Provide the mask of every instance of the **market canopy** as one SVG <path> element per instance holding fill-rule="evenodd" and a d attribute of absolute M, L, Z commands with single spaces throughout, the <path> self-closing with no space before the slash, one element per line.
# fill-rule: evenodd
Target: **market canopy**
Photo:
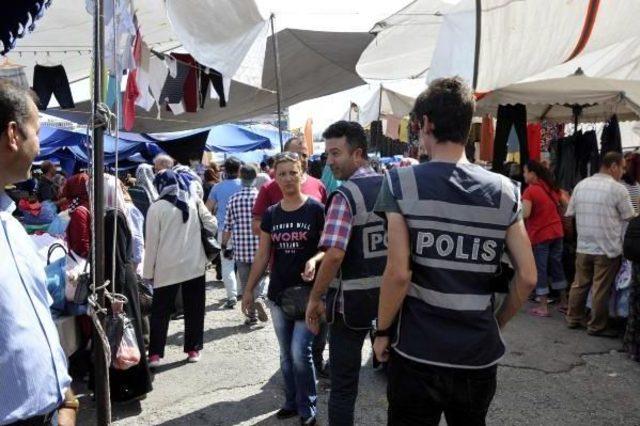
<path fill-rule="evenodd" d="M 514 84 L 488 93 L 477 102 L 476 115 L 491 114 L 495 116 L 499 105 L 525 104 L 527 111 L 527 120 L 532 121 L 539 121 L 543 119 L 559 122 L 574 122 L 574 116 L 573 106 L 577 105 L 583 108 L 579 118 L 580 122 L 598 122 L 607 121 L 614 112 L 620 120 L 640 120 L 640 81 L 593 78 L 582 75 L 572 75 L 567 77 Z"/>
<path fill-rule="evenodd" d="M 378 35 L 362 54 L 357 67 L 358 73 L 364 78 L 390 79 L 427 77 L 429 81 L 439 77 L 459 75 L 474 85 L 476 91 L 483 92 L 507 86 L 543 72 L 550 72 L 547 78 L 564 76 L 581 66 L 589 75 L 616 78 L 640 79 L 640 28 L 637 24 L 637 18 L 640 14 L 640 3 L 620 0 L 560 1 L 548 2 L 536 0 L 507 1 L 503 0 L 416 0 L 408 6 L 375 26 L 371 31 Z M 617 64 L 615 69 L 602 62 L 603 57 Z"/>
<path fill-rule="evenodd" d="M 415 102 L 414 98 L 397 92 L 380 85 L 379 89 L 374 92 L 366 103 L 362 106 L 358 106 L 353 104 L 349 111 L 342 118 L 351 121 L 356 121 L 365 126 L 369 125 L 371 122 L 383 118 L 393 117 L 400 119 L 410 114 Z"/>
<path fill-rule="evenodd" d="M 281 74 L 281 85 L 282 106 L 286 107 L 307 100 L 346 90 L 366 83 L 355 73 L 355 65 L 361 53 L 374 37 L 367 33 L 327 32 L 286 29 L 277 33 L 279 48 L 279 62 Z M 133 131 L 143 133 L 166 132 L 205 127 L 217 124 L 242 120 L 273 113 L 277 110 L 276 84 L 273 45 L 269 39 L 267 46 L 261 89 L 233 81 L 230 90 L 230 100 L 225 107 L 220 107 L 217 102 L 209 101 L 204 108 L 195 113 L 185 113 L 177 116 L 163 110 L 160 120 L 155 106 L 148 112 L 141 108 L 136 108 L 136 120 Z M 76 109 L 66 110 L 47 110 L 48 114 L 83 124 L 88 121 L 91 102 L 76 103 Z"/>

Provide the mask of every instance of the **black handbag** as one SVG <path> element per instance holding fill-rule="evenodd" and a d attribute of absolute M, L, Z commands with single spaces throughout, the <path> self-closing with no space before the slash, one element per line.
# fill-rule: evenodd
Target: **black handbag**
<path fill-rule="evenodd" d="M 221 248 L 220 244 L 217 239 L 215 233 L 209 230 L 204 227 L 200 213 L 200 208 L 198 205 L 198 216 L 200 224 L 201 234 L 201 238 L 205 253 L 206 257 L 208 261 L 213 262 L 220 254 Z"/>
<path fill-rule="evenodd" d="M 147 316 L 151 314 L 152 307 L 153 303 L 153 291 L 144 281 L 138 274 L 137 276 L 137 284 L 139 300 L 140 309 L 142 316 Z"/>
<path fill-rule="evenodd" d="M 284 289 L 280 295 L 278 305 L 288 319 L 293 321 L 305 319 L 306 309 L 312 288 L 312 285 L 303 285 L 301 286 L 295 286 Z"/>

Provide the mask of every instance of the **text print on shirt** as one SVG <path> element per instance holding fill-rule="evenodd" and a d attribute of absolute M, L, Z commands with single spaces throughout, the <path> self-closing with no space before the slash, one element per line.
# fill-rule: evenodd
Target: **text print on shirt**
<path fill-rule="evenodd" d="M 289 223 L 285 223 L 274 225 L 272 229 L 271 237 L 273 242 L 278 243 L 277 247 L 278 251 L 283 249 L 284 253 L 291 254 L 301 249 L 300 243 L 308 241 L 308 236 L 311 225 L 307 223 L 295 222 L 291 222 Z"/>

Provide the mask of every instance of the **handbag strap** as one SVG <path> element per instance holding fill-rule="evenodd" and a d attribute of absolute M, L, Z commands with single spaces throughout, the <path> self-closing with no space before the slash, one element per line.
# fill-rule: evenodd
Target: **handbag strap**
<path fill-rule="evenodd" d="M 47 255 L 47 265 L 51 264 L 50 263 L 50 258 L 54 250 L 58 248 L 63 250 L 66 256 L 67 254 L 68 256 L 68 252 L 67 250 L 62 244 L 58 243 L 54 243 L 49 247 Z"/>

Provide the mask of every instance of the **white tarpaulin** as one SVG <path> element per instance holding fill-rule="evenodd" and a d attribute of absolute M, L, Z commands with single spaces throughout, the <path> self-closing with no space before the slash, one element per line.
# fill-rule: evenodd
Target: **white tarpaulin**
<path fill-rule="evenodd" d="M 572 106 L 579 105 L 583 107 L 580 117 L 580 122 L 600 122 L 607 121 L 614 112 L 620 120 L 640 120 L 640 81 L 633 81 L 593 78 L 580 75 L 573 75 L 568 77 L 520 83 L 490 92 L 477 102 L 476 115 L 491 114 L 495 117 L 499 105 L 518 104 L 526 104 L 528 120 L 533 121 L 547 120 L 570 123 L 574 121 Z"/>
<path fill-rule="evenodd" d="M 581 59 L 589 55 L 612 55 L 619 59 L 618 67 L 625 66 L 639 74 L 638 65 L 640 30 L 636 20 L 640 13 L 640 2 L 619 0 L 598 1 L 594 0 L 543 1 L 535 0 L 464 0 L 440 1 L 418 0 L 373 28 L 378 35 L 361 57 L 357 69 L 362 78 L 408 78 L 428 72 L 428 80 L 444 76 L 460 75 L 470 82 L 476 79 L 476 90 L 482 92 L 512 84 L 570 61 L 574 62 L 570 71 L 563 70 L 552 76 L 559 77 L 575 71 Z M 584 69 L 594 76 L 600 76 L 604 66 L 600 65 L 600 69 Z M 476 3 L 482 4 L 480 14 L 476 9 Z M 617 54 L 611 53 L 612 46 L 617 46 Z"/>
<path fill-rule="evenodd" d="M 351 107 L 345 114 L 342 119 L 352 121 L 356 121 L 365 126 L 369 125 L 370 123 L 383 117 L 393 117 L 401 119 L 410 113 L 413 107 L 415 100 L 414 98 L 399 93 L 381 86 L 362 107 L 358 107 L 356 111 Z"/>
<path fill-rule="evenodd" d="M 268 33 L 268 21 L 264 20 L 253 0 L 168 0 L 166 4 L 168 17 L 176 36 L 186 50 L 201 64 L 216 70 L 224 76 L 255 87 L 261 87 L 265 48 Z"/>

